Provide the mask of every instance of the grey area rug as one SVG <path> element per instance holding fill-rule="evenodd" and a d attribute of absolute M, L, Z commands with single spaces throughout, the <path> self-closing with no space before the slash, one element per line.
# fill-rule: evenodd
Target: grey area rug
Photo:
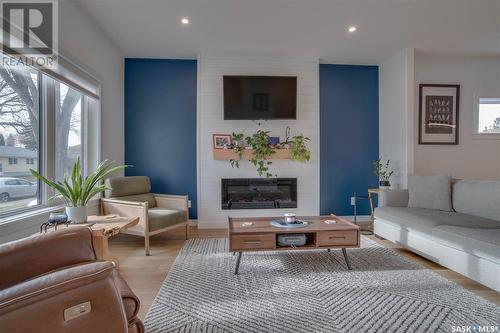
<path fill-rule="evenodd" d="M 146 332 L 377 332 L 453 332 L 453 326 L 475 327 L 499 325 L 500 308 L 391 250 L 386 248 L 367 238 L 362 237 L 362 248 L 347 250 L 353 270 L 347 271 L 341 250 L 280 251 L 243 253 L 239 276 L 233 275 L 236 257 L 227 252 L 227 239 L 191 239 L 184 246 L 172 267 L 145 319 Z"/>

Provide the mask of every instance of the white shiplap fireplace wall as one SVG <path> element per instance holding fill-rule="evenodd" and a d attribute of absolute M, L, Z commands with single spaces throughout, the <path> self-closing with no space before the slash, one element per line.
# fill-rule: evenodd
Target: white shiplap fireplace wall
<path fill-rule="evenodd" d="M 201 54 L 198 60 L 198 106 L 197 110 L 198 144 L 198 228 L 216 228 L 227 227 L 227 216 L 259 216 L 280 215 L 286 212 L 293 212 L 302 215 L 319 215 L 319 63 L 317 59 L 293 59 L 280 57 Z M 253 134 L 259 129 L 270 131 L 272 136 L 278 136 L 284 140 L 286 126 L 290 126 L 292 135 L 302 133 L 310 138 L 311 160 L 307 164 L 286 160 L 274 160 L 269 171 L 281 178 L 298 178 L 298 209 L 221 210 L 221 178 L 259 178 L 254 167 L 243 161 L 239 169 L 233 169 L 227 161 L 218 161 L 213 159 L 212 134 L 229 134 L 233 132 L 243 132 L 247 135 Z M 223 120 L 223 75 L 297 76 L 297 120 L 278 120 L 262 121 L 260 126 L 255 122 L 247 120 Z"/>

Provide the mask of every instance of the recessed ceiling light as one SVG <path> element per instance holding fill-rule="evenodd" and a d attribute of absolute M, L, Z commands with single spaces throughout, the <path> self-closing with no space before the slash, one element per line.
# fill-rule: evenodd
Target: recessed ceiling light
<path fill-rule="evenodd" d="M 181 19 L 181 23 L 185 25 L 189 24 L 190 22 L 190 20 L 188 18 L 184 17 L 182 18 Z"/>
<path fill-rule="evenodd" d="M 356 32 L 357 31 L 357 27 L 355 26 L 349 26 L 348 29 L 349 32 L 352 33 Z"/>

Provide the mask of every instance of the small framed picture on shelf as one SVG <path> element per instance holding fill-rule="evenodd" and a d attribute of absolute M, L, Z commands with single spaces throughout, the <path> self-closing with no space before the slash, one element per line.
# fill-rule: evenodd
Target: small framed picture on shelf
<path fill-rule="evenodd" d="M 229 134 L 213 134 L 213 148 L 216 149 L 226 149 L 230 148 L 231 144 L 231 140 L 232 136 Z"/>
<path fill-rule="evenodd" d="M 274 148 L 280 144 L 280 138 L 278 137 L 269 137 L 269 145 L 273 148 Z"/>

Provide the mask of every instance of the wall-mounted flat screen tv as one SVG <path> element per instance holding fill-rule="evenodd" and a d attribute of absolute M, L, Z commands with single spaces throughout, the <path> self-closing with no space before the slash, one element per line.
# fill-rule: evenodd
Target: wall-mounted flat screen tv
<path fill-rule="evenodd" d="M 297 99 L 297 77 L 271 76 L 223 76 L 224 105 L 224 120 L 240 120 L 244 119 L 248 120 L 269 119 L 296 119 Z"/>

